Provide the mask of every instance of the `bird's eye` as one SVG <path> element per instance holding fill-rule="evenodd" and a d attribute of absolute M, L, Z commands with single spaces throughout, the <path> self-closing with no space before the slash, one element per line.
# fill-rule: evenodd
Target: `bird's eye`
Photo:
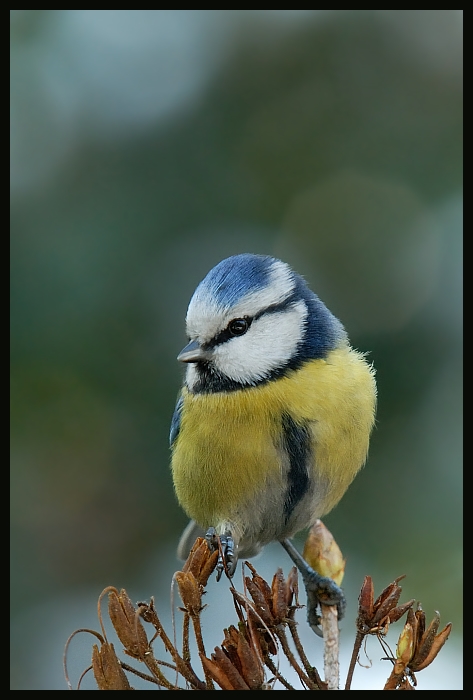
<path fill-rule="evenodd" d="M 244 318 L 240 318 L 232 320 L 229 324 L 228 327 L 229 332 L 234 336 L 240 336 L 246 333 L 248 329 L 250 324 L 248 320 Z"/>

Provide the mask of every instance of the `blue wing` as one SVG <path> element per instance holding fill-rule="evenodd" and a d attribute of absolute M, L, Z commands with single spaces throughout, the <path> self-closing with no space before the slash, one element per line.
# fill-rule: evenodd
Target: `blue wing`
<path fill-rule="evenodd" d="M 172 446 L 176 439 L 179 433 L 181 421 L 181 416 L 183 404 L 183 399 L 182 395 L 178 398 L 172 419 L 171 424 L 169 440 L 170 440 L 170 445 Z"/>

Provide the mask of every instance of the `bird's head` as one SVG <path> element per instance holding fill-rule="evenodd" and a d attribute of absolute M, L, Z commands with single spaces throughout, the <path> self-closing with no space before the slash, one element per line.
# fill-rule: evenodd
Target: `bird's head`
<path fill-rule="evenodd" d="M 308 360 L 322 358 L 346 339 L 343 327 L 316 295 L 309 289 L 305 281 L 285 263 L 272 257 L 252 254 L 240 254 L 225 259 L 215 266 L 197 287 L 188 307 L 186 326 L 189 342 L 177 358 L 188 365 L 186 383 L 191 392 L 229 391 L 259 384 L 286 374 Z"/>

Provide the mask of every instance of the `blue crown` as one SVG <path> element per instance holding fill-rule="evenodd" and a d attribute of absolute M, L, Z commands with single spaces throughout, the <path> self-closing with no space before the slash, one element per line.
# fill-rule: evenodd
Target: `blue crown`
<path fill-rule="evenodd" d="M 271 268 L 276 260 L 269 256 L 249 254 L 240 254 L 225 259 L 216 265 L 206 276 L 198 286 L 195 293 L 205 290 L 205 294 L 210 294 L 222 308 L 231 308 L 249 293 L 265 288 L 268 284 Z"/>

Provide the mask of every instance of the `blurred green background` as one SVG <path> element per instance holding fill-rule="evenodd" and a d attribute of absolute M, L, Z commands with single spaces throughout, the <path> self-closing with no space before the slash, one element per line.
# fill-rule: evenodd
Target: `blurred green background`
<path fill-rule="evenodd" d="M 377 592 L 395 577 L 406 573 L 403 599 L 419 598 L 430 620 L 435 609 L 455 627 L 441 663 L 419 674 L 419 688 L 461 689 L 461 498 L 462 294 L 462 14 L 459 10 L 273 11 L 151 10 L 12 10 L 11 19 L 11 533 L 12 689 L 65 689 L 61 656 L 66 638 L 76 627 L 96 627 L 95 602 L 105 585 L 124 586 L 135 601 L 156 595 L 162 608 L 168 607 L 170 577 L 178 565 L 173 552 L 186 519 L 174 497 L 169 469 L 168 430 L 183 372 L 175 357 L 185 342 L 184 321 L 188 301 L 198 281 L 222 258 L 240 251 L 273 254 L 294 266 L 345 325 L 355 347 L 368 352 L 377 370 L 379 409 L 368 462 L 340 504 L 325 520 L 348 559 L 345 584 L 350 603 L 344 630 L 352 636 L 357 594 L 365 573 L 373 575 Z M 271 546 L 254 564 L 260 569 L 290 568 L 282 549 Z M 233 620 L 220 619 L 214 643 Z M 75 676 L 88 665 L 86 648 Z"/>

